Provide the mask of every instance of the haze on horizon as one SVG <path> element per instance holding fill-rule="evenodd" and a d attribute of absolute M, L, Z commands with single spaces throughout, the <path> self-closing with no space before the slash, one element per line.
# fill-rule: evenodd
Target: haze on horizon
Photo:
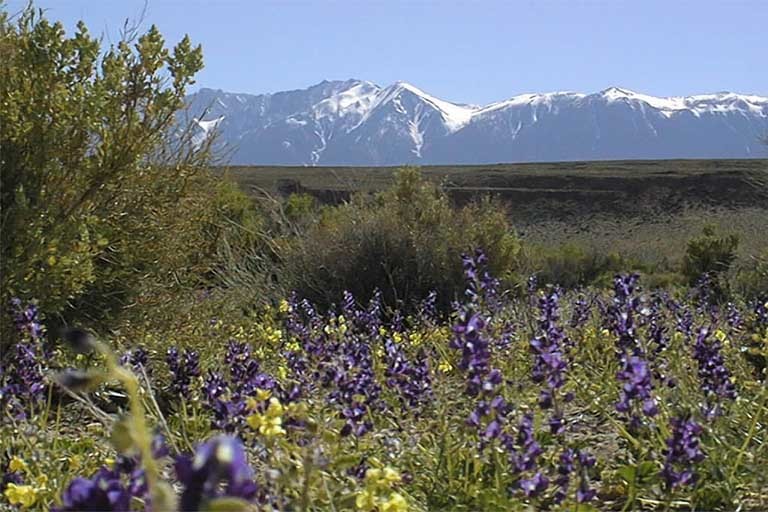
<path fill-rule="evenodd" d="M 323 80 L 358 78 L 384 85 L 400 80 L 410 82 L 445 100 L 486 104 L 526 92 L 570 91 L 594 92 L 614 85 L 657 96 L 678 96 L 721 91 L 768 95 L 768 67 L 757 65 L 765 60 L 765 28 L 768 24 L 768 2 L 756 0 L 728 2 L 701 1 L 533 2 L 405 2 L 269 2 L 181 0 L 111 0 L 102 2 L 39 0 L 35 5 L 47 10 L 49 19 L 62 21 L 69 31 L 82 18 L 92 32 L 104 35 L 106 41 L 116 40 L 126 19 L 143 17 L 142 28 L 155 23 L 171 44 L 188 32 L 194 42 L 203 44 L 206 68 L 198 75 L 198 86 L 254 94 L 304 88 Z M 27 3 L 22 0 L 12 0 L 5 5 L 9 12 L 17 12 Z"/>

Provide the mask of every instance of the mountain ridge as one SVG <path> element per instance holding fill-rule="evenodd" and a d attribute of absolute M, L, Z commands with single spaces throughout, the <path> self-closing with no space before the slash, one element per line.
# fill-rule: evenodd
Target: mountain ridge
<path fill-rule="evenodd" d="M 759 139 L 768 133 L 768 97 L 727 92 L 658 98 L 615 85 L 591 94 L 566 91 L 521 94 L 486 105 L 460 104 L 443 100 L 407 82 L 399 81 L 384 88 L 370 81 L 353 79 L 321 82 L 307 88 L 256 95 L 203 88 L 187 98 L 198 130 L 197 142 L 217 129 L 220 143 L 231 149 L 233 164 L 316 165 L 376 165 L 476 163 L 575 160 L 686 158 L 746 158 L 766 156 Z"/>

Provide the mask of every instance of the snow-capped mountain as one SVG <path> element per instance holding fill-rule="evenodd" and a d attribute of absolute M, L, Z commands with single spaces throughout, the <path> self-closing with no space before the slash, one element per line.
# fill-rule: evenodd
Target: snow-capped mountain
<path fill-rule="evenodd" d="M 768 97 L 727 93 L 720 93 L 683 97 L 655 97 L 615 87 L 592 94 L 565 92 L 520 95 L 485 106 L 457 104 L 441 100 L 406 82 L 398 82 L 385 88 L 363 80 L 325 81 L 306 89 L 259 95 L 240 94 L 204 89 L 188 97 L 189 115 L 197 125 L 197 142 L 216 130 L 220 143 L 227 147 L 233 164 L 306 165 L 364 165 L 435 164 L 622 159 L 705 158 L 737 158 L 768 157 L 768 149 L 760 140 L 768 134 Z"/>

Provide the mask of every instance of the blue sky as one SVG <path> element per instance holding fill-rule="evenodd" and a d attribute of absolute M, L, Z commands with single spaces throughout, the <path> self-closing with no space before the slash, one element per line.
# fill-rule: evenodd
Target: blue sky
<path fill-rule="evenodd" d="M 236 92 L 257 93 L 302 88 L 326 79 L 364 78 L 385 86 L 397 80 L 406 80 L 443 99 L 481 104 L 504 99 L 519 93 L 564 90 L 593 92 L 615 85 L 654 95 L 683 95 L 727 90 L 768 96 L 767 52 L 768 0 L 720 1 L 657 1 L 653 0 L 577 1 L 348 1 L 148 0 L 143 25 L 156 24 L 171 43 L 187 34 L 203 45 L 206 67 L 198 76 L 198 85 Z M 61 20 L 70 29 L 78 19 L 84 19 L 91 30 L 115 41 L 125 18 L 138 18 L 146 4 L 141 0 L 39 0 L 35 5 L 48 9 L 48 18 Z M 24 5 L 25 1 L 11 0 L 5 7 L 12 12 Z"/>

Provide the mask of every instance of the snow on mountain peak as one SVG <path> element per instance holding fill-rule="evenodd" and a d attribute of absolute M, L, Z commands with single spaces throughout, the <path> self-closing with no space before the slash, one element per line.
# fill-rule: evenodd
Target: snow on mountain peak
<path fill-rule="evenodd" d="M 355 81 L 352 86 L 335 94 L 321 101 L 313 106 L 312 110 L 318 120 L 319 119 L 330 117 L 341 117 L 352 114 L 361 117 L 368 111 L 376 95 L 379 91 L 379 88 L 370 82 L 364 81 Z"/>
<path fill-rule="evenodd" d="M 480 107 L 469 105 L 462 105 L 456 104 L 442 100 L 431 95 L 411 84 L 403 81 L 398 81 L 381 91 L 378 100 L 372 108 L 382 105 L 398 97 L 403 91 L 407 91 L 429 104 L 439 112 L 449 133 L 455 132 L 470 122 L 474 113 Z"/>
<path fill-rule="evenodd" d="M 516 161 L 638 157 L 651 158 L 738 158 L 765 155 L 765 148 L 758 141 L 759 136 L 768 132 L 768 97 L 724 92 L 687 96 L 657 97 L 614 86 L 591 94 L 571 92 L 527 93 L 484 106 L 464 105 L 442 100 L 407 82 L 400 81 L 384 87 L 365 81 L 353 79 L 322 82 L 304 89 L 257 95 L 229 93 L 220 90 L 202 89 L 188 98 L 191 113 L 204 112 L 196 122 L 194 143 L 201 144 L 213 131 L 220 132 L 222 142 L 237 148 L 237 163 L 266 162 L 303 165 L 395 165 L 407 162 L 416 163 L 475 162 L 478 154 L 486 161 Z M 643 142 L 642 151 L 637 150 L 635 143 L 638 136 Z M 631 146 L 626 139 L 629 132 L 635 134 Z"/>
<path fill-rule="evenodd" d="M 537 106 L 542 105 L 551 105 L 556 101 L 566 99 L 564 100 L 580 99 L 586 95 L 580 93 L 570 92 L 563 92 L 537 93 L 528 93 L 514 96 L 509 99 L 487 105 L 477 110 L 474 114 L 484 114 L 504 109 L 510 107 L 517 107 L 527 105 Z"/>

